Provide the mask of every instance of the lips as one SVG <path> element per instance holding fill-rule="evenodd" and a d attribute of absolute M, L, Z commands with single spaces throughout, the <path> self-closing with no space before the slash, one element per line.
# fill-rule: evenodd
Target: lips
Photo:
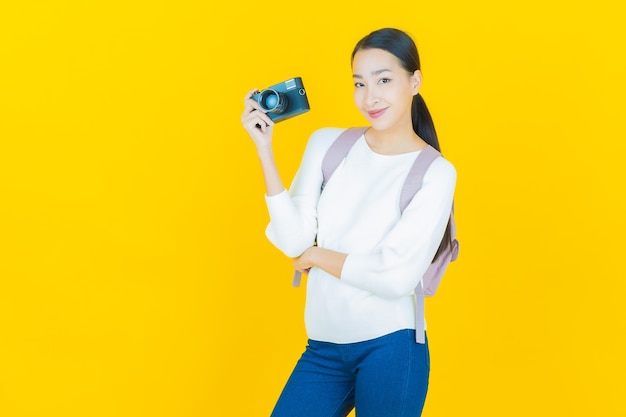
<path fill-rule="evenodd" d="M 369 111 L 367 112 L 370 117 L 373 118 L 377 118 L 383 115 L 386 110 L 387 109 L 378 109 L 380 110 L 375 110 Z"/>

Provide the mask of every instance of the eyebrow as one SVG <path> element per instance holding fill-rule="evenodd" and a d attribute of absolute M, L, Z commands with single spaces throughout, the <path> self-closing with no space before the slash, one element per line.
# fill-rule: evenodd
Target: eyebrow
<path fill-rule="evenodd" d="M 391 70 L 386 68 L 383 68 L 372 72 L 371 74 L 374 75 L 378 75 L 384 72 L 391 72 Z M 353 78 L 362 78 L 364 77 L 358 74 L 353 74 Z"/>

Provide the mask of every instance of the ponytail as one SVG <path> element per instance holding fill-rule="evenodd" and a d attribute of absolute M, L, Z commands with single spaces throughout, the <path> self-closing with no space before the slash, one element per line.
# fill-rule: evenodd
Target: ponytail
<path fill-rule="evenodd" d="M 438 151 L 441 152 L 440 146 L 438 140 L 433 121 L 429 111 L 421 95 L 419 93 L 413 97 L 412 108 L 412 116 L 413 128 L 417 135 L 427 143 Z M 451 223 L 449 218 L 445 232 L 437 251 L 433 259 L 434 262 L 440 255 L 447 247 L 452 245 Z"/>
<path fill-rule="evenodd" d="M 427 143 L 438 151 L 441 152 L 440 146 L 438 140 L 433 121 L 429 111 L 421 95 L 419 93 L 413 97 L 412 106 L 412 115 L 413 129 L 417 135 Z"/>

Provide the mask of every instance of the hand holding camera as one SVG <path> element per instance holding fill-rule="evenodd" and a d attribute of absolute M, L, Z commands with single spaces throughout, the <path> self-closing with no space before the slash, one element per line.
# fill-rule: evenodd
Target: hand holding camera
<path fill-rule="evenodd" d="M 302 82 L 302 78 L 298 77 L 287 80 L 261 91 L 255 90 L 250 91 L 246 96 L 244 113 L 242 117 L 242 121 L 245 125 L 253 118 L 258 118 L 256 125 L 257 129 L 264 130 L 263 128 L 271 125 L 309 111 L 310 107 L 308 98 Z M 256 112 L 260 112 L 268 116 L 266 117 Z"/>
<path fill-rule="evenodd" d="M 272 126 L 276 123 L 293 117 L 306 112 L 310 109 L 307 95 L 300 77 L 293 78 L 260 91 L 255 89 L 251 91 L 246 95 L 244 112 L 242 116 L 242 123 L 250 135 L 258 146 L 271 142 Z"/>
<path fill-rule="evenodd" d="M 293 117 L 306 112 L 310 109 L 307 95 L 301 78 L 297 77 L 280 83 L 254 94 L 251 98 L 257 101 L 261 109 L 267 113 L 271 120 L 276 123 Z"/>

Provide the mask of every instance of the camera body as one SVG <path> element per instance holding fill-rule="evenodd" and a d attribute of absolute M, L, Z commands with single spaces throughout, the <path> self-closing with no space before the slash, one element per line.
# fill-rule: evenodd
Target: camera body
<path fill-rule="evenodd" d="M 288 119 L 306 112 L 310 110 L 308 99 L 301 77 L 297 77 L 285 81 L 265 89 L 253 95 L 252 98 L 256 100 L 271 120 L 276 123 Z"/>

